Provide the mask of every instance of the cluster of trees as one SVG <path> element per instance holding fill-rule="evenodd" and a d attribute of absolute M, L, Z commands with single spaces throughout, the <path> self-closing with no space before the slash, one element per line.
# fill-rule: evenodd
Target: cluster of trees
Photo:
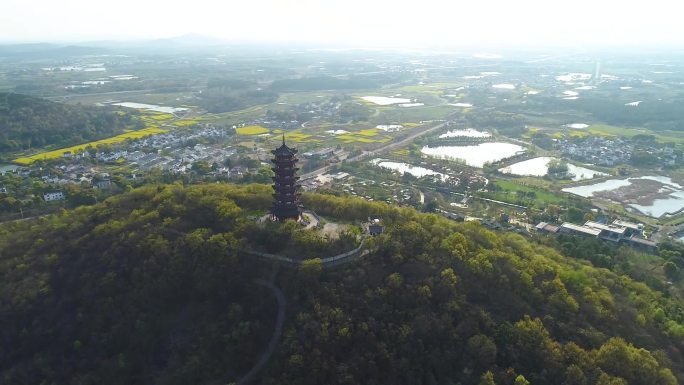
<path fill-rule="evenodd" d="M 669 385 L 683 379 L 684 313 L 681 302 L 632 279 L 586 261 L 565 257 L 555 250 L 512 233 L 493 233 L 474 223 L 455 223 L 436 215 L 354 198 L 304 193 L 302 202 L 320 215 L 342 222 L 363 220 L 371 215 L 381 216 L 387 232 L 369 241 L 372 252 L 350 264 L 327 270 L 314 260 L 298 269 L 280 269 L 274 276 L 271 264 L 239 252 L 259 244 L 273 252 L 325 252 L 332 244 L 293 224 L 260 226 L 254 218 L 265 213 L 273 199 L 268 185 L 211 185 L 149 185 L 94 205 L 43 218 L 0 226 L 0 371 L 7 383 L 198 384 L 234 382 L 249 370 L 266 347 L 274 328 L 278 307 L 272 292 L 254 281 L 272 278 L 288 299 L 283 335 L 266 369 L 258 375 L 262 384 L 399 384 L 638 384 Z"/>
<path fill-rule="evenodd" d="M 204 90 L 197 101 L 201 107 L 212 113 L 220 113 L 233 111 L 243 109 L 257 105 L 272 103 L 277 100 L 278 94 L 272 91 L 257 89 L 235 89 L 231 87 L 222 88 L 221 86 Z"/>
<path fill-rule="evenodd" d="M 292 79 L 282 79 L 274 81 L 271 85 L 269 89 L 279 92 L 313 91 L 326 90 L 374 89 L 387 84 L 395 83 L 404 78 L 399 74 L 385 74 L 383 75 L 352 75 L 344 78 L 340 77 L 324 76 L 307 77 Z"/>
<path fill-rule="evenodd" d="M 305 122 L 320 115 L 324 115 L 334 122 L 341 123 L 364 121 L 368 120 L 372 114 L 372 110 L 364 104 L 354 100 L 349 95 L 334 95 L 329 101 L 316 103 L 304 103 L 292 108 L 285 110 L 267 110 L 266 115 L 267 119 L 283 122 L 297 121 L 301 122 Z"/>
<path fill-rule="evenodd" d="M 566 177 L 569 169 L 568 168 L 567 162 L 557 159 L 553 159 L 547 164 L 548 170 L 548 174 L 551 176 L 563 178 Z"/>
<path fill-rule="evenodd" d="M 197 104 L 211 113 L 221 113 L 243 109 L 258 105 L 271 103 L 277 100 L 278 96 L 276 92 L 261 89 L 256 83 L 240 79 L 228 78 L 210 78 L 207 82 L 207 88 L 198 94 Z"/>
<path fill-rule="evenodd" d="M 470 113 L 467 115 L 467 119 L 469 126 L 478 127 L 490 127 L 495 128 L 502 134 L 514 137 L 520 135 L 526 131 L 525 124 L 526 123 L 525 116 L 520 114 L 495 110 L 485 110 L 487 111 L 482 111 Z"/>
<path fill-rule="evenodd" d="M 89 107 L 68 105 L 26 95 L 11 93 L 0 93 L 0 126 L 2 130 L 0 134 L 0 152 L 8 152 L 42 147 L 50 145 L 61 146 L 69 146 L 120 134 L 125 127 L 142 127 L 141 122 L 134 113 L 119 111 L 103 107 Z"/>
<path fill-rule="evenodd" d="M 372 112 L 370 108 L 363 104 L 358 102 L 347 101 L 341 104 L 336 116 L 335 120 L 339 122 L 350 122 L 367 121 L 370 117 Z"/>
<path fill-rule="evenodd" d="M 664 259 L 663 270 L 667 278 L 674 282 L 678 282 L 684 279 L 684 246 L 678 243 L 664 242 L 660 245 L 659 252 L 660 256 Z"/>
<path fill-rule="evenodd" d="M 589 112 L 598 119 L 614 125 L 621 125 L 631 127 L 647 127 L 656 130 L 681 130 L 684 120 L 679 107 L 683 101 L 681 97 L 670 100 L 648 101 L 641 103 L 637 107 L 625 106 L 624 99 L 617 99 L 601 97 L 589 98 L 584 97 L 577 100 L 577 104 L 576 108 Z"/>
<path fill-rule="evenodd" d="M 634 145 L 634 148 L 630 159 L 630 163 L 636 166 L 653 166 L 662 165 L 663 163 L 662 155 L 664 155 L 663 151 L 668 148 L 672 150 L 671 154 L 676 156 L 676 159 L 681 159 L 682 155 L 681 149 L 677 149 L 674 142 L 658 143 L 655 135 L 649 134 L 638 134 L 630 138 L 630 139 Z"/>
<path fill-rule="evenodd" d="M 40 179 L 42 173 L 58 176 L 62 176 L 62 170 L 56 167 L 45 166 L 42 171 L 35 171 L 30 174 L 30 179 L 9 172 L 0 176 L 0 184 L 6 189 L 0 192 L 0 220 L 8 220 L 31 216 L 41 215 L 57 209 L 56 205 L 71 207 L 77 207 L 81 205 L 93 204 L 110 195 L 126 191 L 130 186 L 125 177 L 118 175 L 112 177 L 112 183 L 109 189 L 105 190 L 95 189 L 88 181 L 80 184 L 70 184 L 55 186 Z M 62 191 L 65 195 L 65 201 L 61 201 L 48 203 L 43 200 L 43 194 L 57 190 Z M 93 179 L 97 180 L 98 176 Z"/>
<path fill-rule="evenodd" d="M 600 94 L 583 94 L 581 98 L 574 100 L 570 103 L 560 98 L 550 96 L 546 97 L 541 96 L 533 98 L 528 101 L 526 111 L 533 112 L 555 110 L 562 111 L 570 109 L 581 112 L 590 114 L 598 121 L 613 125 L 631 127 L 647 127 L 655 131 L 670 130 L 680 130 L 684 125 L 684 120 L 679 108 L 683 100 L 680 95 L 669 99 L 644 101 L 637 106 L 627 106 L 626 103 L 635 101 L 631 99 L 627 99 L 623 96 Z"/>

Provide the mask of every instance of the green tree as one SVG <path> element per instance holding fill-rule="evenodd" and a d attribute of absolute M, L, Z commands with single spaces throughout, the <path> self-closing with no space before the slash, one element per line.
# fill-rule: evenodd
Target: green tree
<path fill-rule="evenodd" d="M 478 385 L 496 385 L 496 383 L 494 380 L 494 376 L 492 372 L 488 371 L 484 373 L 483 374 Z"/>
<path fill-rule="evenodd" d="M 469 338 L 467 344 L 468 350 L 476 365 L 476 367 L 484 369 L 489 367 L 495 363 L 497 354 L 497 347 L 493 340 L 485 335 L 479 334 Z"/>
<path fill-rule="evenodd" d="M 388 286 L 392 288 L 397 289 L 401 288 L 403 283 L 403 277 L 398 273 L 391 273 L 386 279 Z"/>
<path fill-rule="evenodd" d="M 426 203 L 422 210 L 423 212 L 430 213 L 434 213 L 438 207 L 437 201 L 433 200 L 427 203 Z"/>
<path fill-rule="evenodd" d="M 573 364 L 568 366 L 565 373 L 565 380 L 562 385 L 587 385 L 588 381 L 582 369 L 576 364 Z"/>
<path fill-rule="evenodd" d="M 518 375 L 515 379 L 514 385 L 530 385 L 530 382 L 522 375 Z"/>
<path fill-rule="evenodd" d="M 668 261 L 663 265 L 663 269 L 665 274 L 670 280 L 674 281 L 678 281 L 681 277 L 680 270 L 677 265 L 670 261 Z"/>
<path fill-rule="evenodd" d="M 596 354 L 596 363 L 608 374 L 624 378 L 627 383 L 637 383 L 647 385 L 668 385 L 677 383 L 672 374 L 667 369 L 661 370 L 660 366 L 656 359 L 646 349 L 638 349 L 626 342 L 621 338 L 615 337 L 610 339 L 600 347 Z"/>
<path fill-rule="evenodd" d="M 628 385 L 628 382 L 622 378 L 618 377 L 614 377 L 609 375 L 605 373 L 601 373 L 596 383 L 596 385 Z"/>
<path fill-rule="evenodd" d="M 551 160 L 548 164 L 548 174 L 553 176 L 560 177 L 564 177 L 567 173 L 568 172 L 568 168 L 567 163 L 559 160 Z"/>
<path fill-rule="evenodd" d="M 321 258 L 310 258 L 312 259 L 307 259 L 302 262 L 299 268 L 299 271 L 304 280 L 308 282 L 313 282 L 318 281 L 322 273 L 323 269 L 323 264 Z"/>
<path fill-rule="evenodd" d="M 199 174 L 200 175 L 204 175 L 208 174 L 211 170 L 211 168 L 207 161 L 197 161 L 192 164 L 192 170 Z"/>

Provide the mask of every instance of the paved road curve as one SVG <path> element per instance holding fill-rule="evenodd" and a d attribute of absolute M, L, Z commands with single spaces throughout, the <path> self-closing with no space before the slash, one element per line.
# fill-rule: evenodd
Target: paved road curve
<path fill-rule="evenodd" d="M 278 305 L 278 312 L 274 329 L 272 336 L 266 349 L 262 354 L 258 362 L 254 365 L 250 371 L 237 381 L 237 385 L 243 385 L 248 383 L 266 364 L 275 350 L 276 347 L 281 335 L 285 319 L 285 314 L 286 300 L 282 291 L 272 282 L 260 279 L 254 281 L 260 285 L 271 289 L 276 297 Z"/>

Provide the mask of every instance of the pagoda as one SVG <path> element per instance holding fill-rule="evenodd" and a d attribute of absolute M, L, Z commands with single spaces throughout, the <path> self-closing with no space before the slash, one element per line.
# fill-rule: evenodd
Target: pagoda
<path fill-rule="evenodd" d="M 297 190 L 301 187 L 297 182 L 300 178 L 295 174 L 299 168 L 295 167 L 297 160 L 296 156 L 297 150 L 293 148 L 289 148 L 285 143 L 284 133 L 283 138 L 282 145 L 278 148 L 270 152 L 275 155 L 271 161 L 274 163 L 273 171 L 275 175 L 272 179 L 275 193 L 273 194 L 274 200 L 271 210 L 271 214 L 275 220 L 282 221 L 290 219 L 295 220 L 299 220 L 301 214 L 299 204 L 299 194 Z"/>

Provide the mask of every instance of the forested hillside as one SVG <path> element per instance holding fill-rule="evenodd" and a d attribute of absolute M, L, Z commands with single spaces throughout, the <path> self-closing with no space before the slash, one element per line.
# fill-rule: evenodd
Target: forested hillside
<path fill-rule="evenodd" d="M 321 76 L 292 79 L 282 79 L 274 81 L 270 86 L 270 90 L 281 92 L 306 91 L 327 90 L 375 89 L 387 84 L 398 83 L 406 78 L 403 76 L 394 74 L 390 75 L 385 74 L 381 75 L 377 75 L 372 76 L 362 75 L 351 76 L 347 78 L 343 78 L 328 76 Z"/>
<path fill-rule="evenodd" d="M 269 281 L 282 290 L 286 301 L 284 330 L 265 368 L 253 378 L 256 384 L 600 384 L 675 384 L 684 379 L 684 313 L 679 299 L 585 261 L 567 258 L 552 249 L 513 233 L 493 233 L 478 225 L 451 222 L 441 217 L 352 198 L 313 194 L 304 195 L 305 204 L 327 219 L 343 222 L 362 220 L 370 215 L 382 215 L 387 232 L 367 243 L 372 252 L 360 259 L 329 270 L 311 262 L 299 269 L 280 268 L 240 252 L 247 248 L 267 248 L 271 251 L 323 256 L 350 245 L 329 243 L 312 231 L 292 225 L 262 227 L 254 219 L 269 209 L 271 189 L 268 185 L 208 185 L 188 187 L 170 185 L 141 188 L 99 204 L 39 219 L 0 226 L 0 373 L 1 383 L 92 384 L 211 384 L 236 382 L 251 369 L 265 349 L 276 325 L 278 306 L 274 292 L 261 283 Z"/>
<path fill-rule="evenodd" d="M 197 102 L 201 107 L 212 113 L 220 113 L 238 110 L 247 108 L 262 104 L 266 104 L 274 102 L 279 98 L 276 92 L 261 89 L 258 84 L 244 80 L 232 79 L 214 78 L 207 81 L 207 88 L 200 93 Z"/>
<path fill-rule="evenodd" d="M 100 139 L 121 133 L 124 128 L 134 126 L 136 122 L 135 116 L 129 113 L 118 112 L 104 107 L 94 107 L 76 106 L 53 102 L 43 99 L 25 95 L 12 93 L 0 93 L 0 152 L 15 151 L 42 147 L 50 145 L 65 146 L 84 143 L 93 140 Z"/>

